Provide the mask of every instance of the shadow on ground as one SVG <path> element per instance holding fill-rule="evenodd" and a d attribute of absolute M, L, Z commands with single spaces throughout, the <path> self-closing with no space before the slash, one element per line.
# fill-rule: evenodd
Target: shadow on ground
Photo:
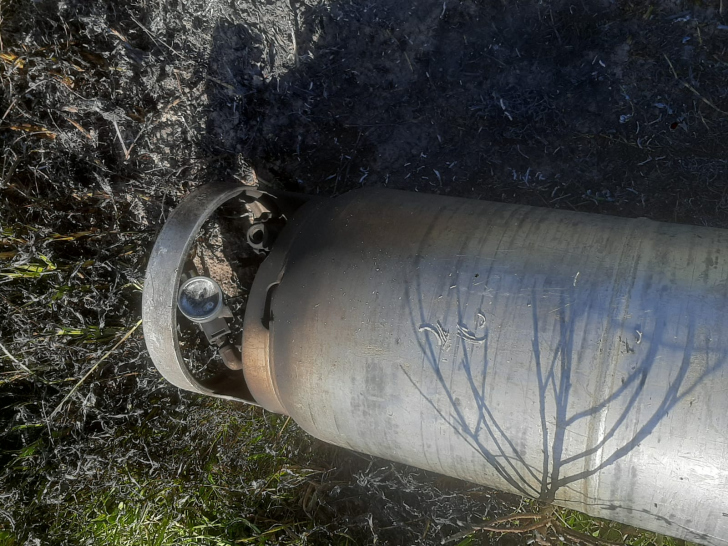
<path fill-rule="evenodd" d="M 262 178 L 310 192 L 339 193 L 359 186 L 378 185 L 412 190 L 693 223 L 724 224 L 726 203 L 722 185 L 728 171 L 728 93 L 723 85 L 728 71 L 724 56 L 728 32 L 718 28 L 715 10 L 681 11 L 682 5 L 661 5 L 659 10 L 647 2 L 556 2 L 543 5 L 440 1 L 412 4 L 375 1 L 365 5 L 292 3 L 289 13 L 272 12 L 272 7 L 252 5 L 244 18 L 219 22 L 214 29 L 208 84 L 208 149 L 217 153 L 239 154 L 251 163 Z M 265 23 L 272 17 L 289 21 L 284 33 Z"/>

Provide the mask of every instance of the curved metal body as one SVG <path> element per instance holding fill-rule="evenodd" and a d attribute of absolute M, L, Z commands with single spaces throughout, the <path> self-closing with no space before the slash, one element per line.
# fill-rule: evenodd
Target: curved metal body
<path fill-rule="evenodd" d="M 304 205 L 285 229 L 256 277 L 246 311 L 243 356 L 245 377 L 254 399 L 267 409 L 288 414 L 310 434 L 337 445 L 709 545 L 728 545 L 728 327 L 728 231 L 409 193 L 381 190 L 361 190 Z"/>

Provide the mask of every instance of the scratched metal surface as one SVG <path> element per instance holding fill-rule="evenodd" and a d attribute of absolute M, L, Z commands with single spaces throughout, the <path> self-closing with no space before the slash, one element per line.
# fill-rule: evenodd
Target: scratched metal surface
<path fill-rule="evenodd" d="M 310 434 L 337 445 L 577 509 L 595 515 L 711 545 L 728 545 L 728 332 L 724 326 L 728 304 L 728 231 L 399 192 L 380 189 L 350 192 L 318 210 L 290 243 L 282 277 L 271 303 L 270 343 L 273 383 L 287 412 Z"/>

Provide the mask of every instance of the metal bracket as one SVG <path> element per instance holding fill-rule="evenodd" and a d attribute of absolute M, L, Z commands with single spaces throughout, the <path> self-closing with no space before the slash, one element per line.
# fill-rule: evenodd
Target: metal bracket
<path fill-rule="evenodd" d="M 195 378 L 187 367 L 180 351 L 177 334 L 177 294 L 184 266 L 195 237 L 201 226 L 217 208 L 227 201 L 244 193 L 257 197 L 261 192 L 237 183 L 219 182 L 203 186 L 193 192 L 172 212 L 157 238 L 151 254 L 146 273 L 142 304 L 143 327 L 146 344 L 153 362 L 162 375 L 170 382 L 181 389 L 225 399 L 255 403 L 246 384 L 242 370 L 226 370 L 214 377 L 201 381 Z"/>

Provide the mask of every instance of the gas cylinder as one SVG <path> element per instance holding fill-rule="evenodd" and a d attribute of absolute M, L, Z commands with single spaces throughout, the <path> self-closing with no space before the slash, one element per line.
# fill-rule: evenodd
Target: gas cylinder
<path fill-rule="evenodd" d="M 152 251 L 144 289 L 144 331 L 151 358 L 164 376 L 178 387 L 204 394 L 255 403 L 272 412 L 289 415 L 308 433 L 331 444 L 707 545 L 728 545 L 728 330 L 723 324 L 728 308 L 728 230 L 656 222 L 390 190 L 360 189 L 335 197 L 315 198 L 288 208 L 283 226 L 257 273 L 248 298 L 238 365 L 215 378 L 198 381 L 184 364 L 177 337 L 177 302 L 185 258 L 199 225 L 222 203 L 247 192 L 251 201 L 263 195 L 234 183 L 206 185 L 183 202 L 167 221 Z"/>

